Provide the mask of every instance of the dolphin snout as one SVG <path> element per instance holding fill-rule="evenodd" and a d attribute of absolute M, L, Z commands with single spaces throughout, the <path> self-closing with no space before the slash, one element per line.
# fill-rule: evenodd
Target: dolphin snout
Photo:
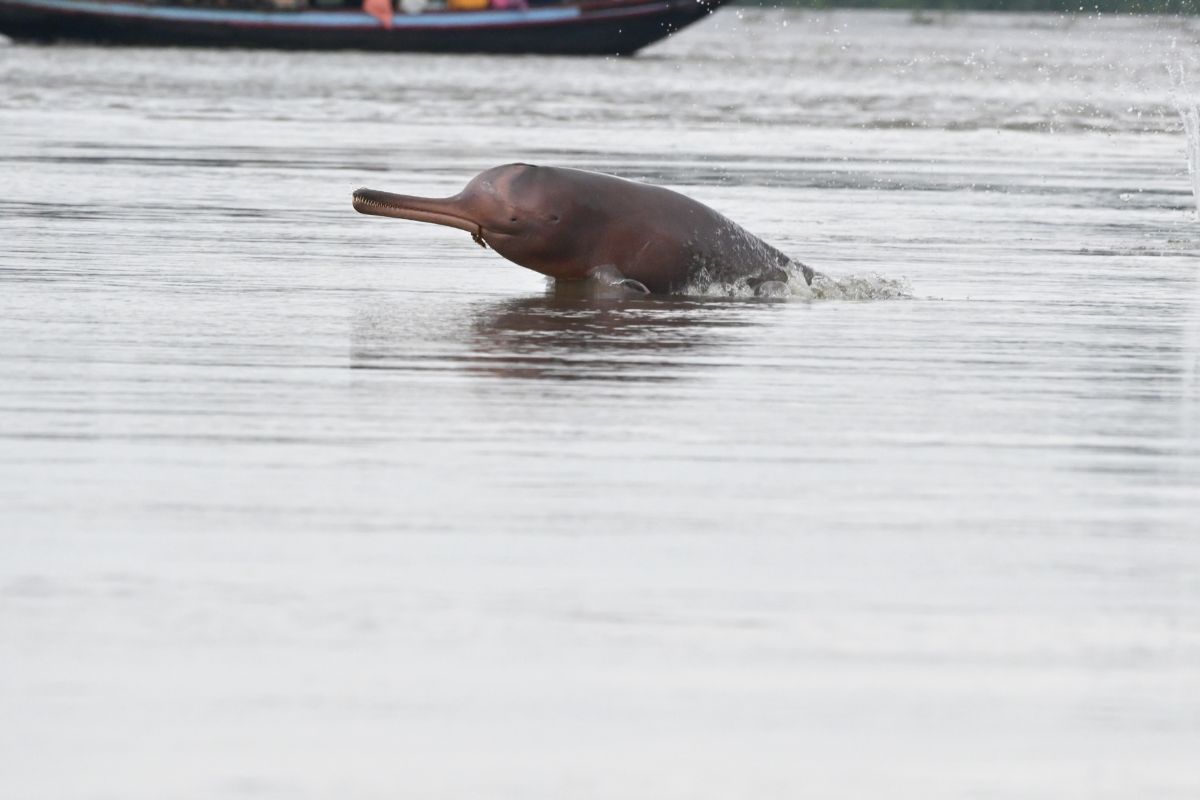
<path fill-rule="evenodd" d="M 467 214 L 456 197 L 446 198 L 428 198 L 403 195 L 366 188 L 359 188 L 353 194 L 353 208 L 361 213 L 437 224 L 461 229 L 476 234 L 480 231 L 480 225 Z"/>
<path fill-rule="evenodd" d="M 373 209 L 391 205 L 398 196 L 392 194 L 363 187 L 355 190 L 352 196 L 354 208 L 362 213 L 374 213 Z"/>

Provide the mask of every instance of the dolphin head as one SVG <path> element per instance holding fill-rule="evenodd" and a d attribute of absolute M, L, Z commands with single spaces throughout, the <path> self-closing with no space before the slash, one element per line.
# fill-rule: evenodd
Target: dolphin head
<path fill-rule="evenodd" d="M 439 224 L 468 231 L 478 244 L 489 246 L 510 261 L 556 278 L 583 278 L 591 265 L 581 263 L 576 256 L 587 243 L 586 227 L 579 224 L 588 215 L 586 206 L 561 176 L 561 172 L 523 164 L 509 164 L 483 171 L 458 194 L 447 198 L 428 198 L 397 194 L 364 188 L 353 192 L 353 206 L 361 213 Z"/>

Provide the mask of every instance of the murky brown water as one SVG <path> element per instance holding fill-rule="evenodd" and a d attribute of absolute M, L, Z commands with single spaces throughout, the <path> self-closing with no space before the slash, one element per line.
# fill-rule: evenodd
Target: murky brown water
<path fill-rule="evenodd" d="M 0 795 L 27 798 L 775 798 L 818 797 L 1195 798 L 1200 787 L 1200 239 L 1166 64 L 1200 42 L 1198 23 L 1171 20 L 729 12 L 631 60 L 191 52 L 0 46 Z M 669 185 L 717 207 L 769 241 L 847 284 L 907 279 L 910 300 L 781 302 L 702 298 L 601 303 L 553 298 L 538 277 L 475 247 L 465 233 L 354 215 L 348 193 L 360 184 L 424 194 L 450 194 L 480 169 L 512 159 L 597 169 Z"/>

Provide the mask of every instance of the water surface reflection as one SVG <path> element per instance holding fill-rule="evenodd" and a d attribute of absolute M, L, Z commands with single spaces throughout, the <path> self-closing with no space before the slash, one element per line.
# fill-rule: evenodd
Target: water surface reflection
<path fill-rule="evenodd" d="M 460 311 L 467 319 L 442 325 L 456 328 L 453 338 L 420 346 L 430 332 L 422 320 L 374 308 L 356 315 L 351 368 L 410 371 L 453 370 L 504 377 L 559 380 L 668 381 L 683 379 L 703 368 L 732 361 L 730 332 L 758 325 L 771 312 L 770 303 L 759 301 L 705 301 L 692 299 L 582 296 L 572 291 L 550 288 L 546 294 L 477 303 Z"/>

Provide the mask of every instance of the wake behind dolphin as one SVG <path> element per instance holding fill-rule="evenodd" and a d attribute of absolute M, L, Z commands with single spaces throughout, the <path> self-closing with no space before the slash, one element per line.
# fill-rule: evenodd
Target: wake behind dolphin
<path fill-rule="evenodd" d="M 353 194 L 353 207 L 361 213 L 433 223 L 466 230 L 479 245 L 491 248 L 506 259 L 560 281 L 585 281 L 616 290 L 662 294 L 703 293 L 710 287 L 740 285 L 760 296 L 788 296 L 795 287 L 812 286 L 814 271 L 771 246 L 710 207 L 671 190 L 604 174 L 572 169 L 508 163 L 479 173 L 458 195 L 446 198 L 423 198 L 361 188 Z"/>

